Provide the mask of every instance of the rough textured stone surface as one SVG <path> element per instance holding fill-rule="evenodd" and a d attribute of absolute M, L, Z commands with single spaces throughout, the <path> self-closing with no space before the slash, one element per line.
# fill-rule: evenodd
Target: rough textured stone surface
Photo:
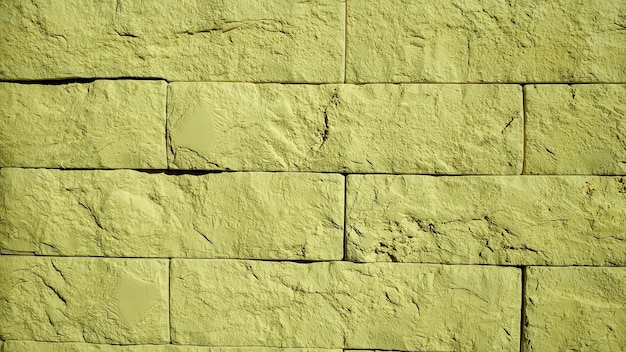
<path fill-rule="evenodd" d="M 347 259 L 355 261 L 386 261 L 473 264 L 552 265 L 626 265 L 626 178 L 618 177 L 571 176 L 447 177 L 417 176 L 349 175 L 347 181 Z"/>
<path fill-rule="evenodd" d="M 527 269 L 527 280 L 525 296 L 526 328 L 524 345 L 527 351 L 577 351 L 584 352 L 599 351 L 606 352 L 623 350 L 626 345 L 626 276 L 626 268 L 546 268 L 532 267 Z"/>
<path fill-rule="evenodd" d="M 515 268 L 375 263 L 370 265 L 341 262 L 326 262 L 309 264 L 229 260 L 175 260 L 171 264 L 171 308 L 172 342 L 182 344 L 282 346 L 286 347 L 373 348 L 410 350 L 513 351 L 519 350 L 519 332 L 521 301 L 521 272 Z"/>
<path fill-rule="evenodd" d="M 526 101 L 526 128 L 527 144 L 525 172 L 532 174 L 626 174 L 626 85 L 534 85 L 525 87 Z"/>
<path fill-rule="evenodd" d="M 51 79 L 79 77 L 157 77 L 172 80 L 213 80 L 334 82 L 343 81 L 344 55 L 344 0 L 295 1 L 287 0 L 260 0 L 232 2 L 155 0 L 151 1 L 127 0 L 90 1 L 86 0 L 18 0 L 4 1 L 0 6 L 0 79 Z"/>
<path fill-rule="evenodd" d="M 201 257 L 283 259 L 340 259 L 343 254 L 343 228 L 344 178 L 340 175 L 273 173 L 232 173 L 174 176 L 159 174 L 150 174 L 127 170 L 105 171 L 74 171 L 2 169 L 0 174 L 0 249 L 5 252 L 24 252 L 48 255 L 122 256 L 141 257 Z"/>
<path fill-rule="evenodd" d="M 523 142 L 522 98 L 520 85 L 306 85 L 191 83 L 170 84 L 168 101 L 169 167 L 185 169 L 280 170 L 341 172 L 426 173 L 466 174 L 470 173 L 521 174 Z"/>
<path fill-rule="evenodd" d="M 76 343 L 56 343 L 25 341 L 8 341 L 4 352 L 343 352 L 339 349 L 284 348 L 254 347 L 214 347 L 192 346 L 162 345 L 126 345 L 128 346 Z"/>
<path fill-rule="evenodd" d="M 165 81 L 99 80 L 92 83 L 59 85 L 44 85 L 0 83 L 0 166 L 66 168 L 166 168 L 165 120 L 166 86 Z"/>
<path fill-rule="evenodd" d="M 167 343 L 169 339 L 168 296 L 168 260 L 126 259 L 62 258 L 48 258 L 20 256 L 1 256 L 0 261 L 0 271 L 2 275 L 0 282 L 0 335 L 8 340 L 83 341 L 97 343 Z"/>
<path fill-rule="evenodd" d="M 347 3 L 347 78 L 349 82 L 399 82 L 416 81 L 425 82 L 626 82 L 626 3 L 622 0 L 599 0 L 581 1 L 561 0 L 547 1 L 525 0 L 515 1 L 485 0 L 420 0 L 416 1 L 394 0 L 386 1 L 352 0 Z"/>

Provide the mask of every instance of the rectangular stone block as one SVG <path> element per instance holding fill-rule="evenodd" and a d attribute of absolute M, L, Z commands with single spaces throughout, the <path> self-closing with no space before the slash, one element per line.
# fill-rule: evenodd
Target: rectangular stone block
<path fill-rule="evenodd" d="M 440 351 L 518 351 L 519 345 L 521 298 L 521 271 L 516 268 L 480 266 L 456 266 L 378 263 L 372 264 L 359 264 L 344 262 L 295 263 L 230 260 L 175 260 L 171 264 L 171 318 L 173 343 L 199 345 L 233 345 L 344 348 L 368 348 Z"/>
<path fill-rule="evenodd" d="M 347 232 L 346 255 L 349 260 L 362 262 L 380 261 L 467 264 L 528 265 L 626 265 L 626 177 L 571 176 L 518 176 L 498 177 L 494 176 L 454 177 L 363 175 L 349 175 L 347 181 L 346 222 Z"/>
<path fill-rule="evenodd" d="M 150 1 L 132 0 L 106 1 L 74 0 L 17 0 L 1 3 L 0 9 L 0 80 L 33 80 L 93 77 L 157 77 L 169 80 L 202 81 L 343 82 L 344 68 L 344 42 L 345 0 L 292 1 L 288 0 L 255 0 L 231 2 L 154 0 Z"/>
<path fill-rule="evenodd" d="M 537 85 L 525 86 L 526 112 L 526 135 L 527 143 L 525 173 L 534 174 L 587 174 L 622 175 L 626 174 L 626 85 L 597 85 Z"/>
<path fill-rule="evenodd" d="M 86 168 L 166 168 L 165 122 L 166 118 L 166 81 L 98 80 L 92 83 L 55 85 L 0 83 L 0 167 Z"/>
<path fill-rule="evenodd" d="M 0 256 L 0 271 L 2 275 L 0 282 L 0 334 L 6 340 L 70 341 L 115 344 L 156 344 L 169 342 L 168 260 L 81 258 L 50 258 L 27 256 L 5 256 Z M 6 348 L 10 349 L 11 344 L 7 343 Z"/>
<path fill-rule="evenodd" d="M 127 170 L 103 171 L 77 171 L 2 169 L 0 173 L 0 249 L 6 253 L 27 253 L 68 256 L 174 257 L 280 259 L 324 260 L 341 259 L 343 255 L 344 176 L 340 175 L 293 173 L 224 173 L 201 175 L 176 175 L 152 174 Z"/>
<path fill-rule="evenodd" d="M 529 0 L 511 1 L 489 0 L 419 0 L 415 1 L 393 0 L 386 1 L 350 0 L 347 4 L 347 82 L 595 82 L 626 82 L 626 3 L 622 0 L 597 0 L 579 1 L 563 0 L 543 1 Z"/>
<path fill-rule="evenodd" d="M 303 85 L 216 83 L 174 83 L 169 86 L 168 108 L 169 167 L 181 169 L 349 172 L 453 174 L 521 174 L 523 154 L 523 121 L 521 88 L 517 85 Z"/>
<path fill-rule="evenodd" d="M 339 349 L 290 348 L 254 347 L 214 347 L 166 345 L 110 345 L 98 344 L 76 343 L 58 343 L 27 341 L 7 341 L 4 352 L 343 352 Z"/>
<path fill-rule="evenodd" d="M 525 297 L 525 339 L 523 344 L 526 351 L 621 351 L 626 345 L 626 274 L 626 268 L 596 268 L 588 267 L 550 268 L 532 267 L 527 269 L 527 275 Z"/>

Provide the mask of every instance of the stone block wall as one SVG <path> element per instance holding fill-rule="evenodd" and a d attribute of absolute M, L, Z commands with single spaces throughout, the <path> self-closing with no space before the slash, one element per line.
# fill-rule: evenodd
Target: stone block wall
<path fill-rule="evenodd" d="M 466 0 L 259 0 L 255 1 L 4 0 L 0 8 L 0 352 L 313 352 L 406 351 L 626 351 L 626 3 L 622 0 Z"/>

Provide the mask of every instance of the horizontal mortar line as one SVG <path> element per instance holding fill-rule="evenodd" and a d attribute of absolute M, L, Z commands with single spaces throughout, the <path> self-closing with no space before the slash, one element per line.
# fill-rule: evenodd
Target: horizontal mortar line
<path fill-rule="evenodd" d="M 131 346 L 170 346 L 193 347 L 220 348 L 275 348 L 282 349 L 286 348 L 293 349 L 325 349 L 330 350 L 345 349 L 341 347 L 294 347 L 255 345 L 208 345 L 188 344 L 166 343 L 137 343 L 133 344 L 119 343 L 103 343 L 79 341 L 63 341 L 41 340 L 5 340 L 4 342 L 10 341 L 29 342 L 52 344 L 60 345 L 69 344 L 76 344 L 99 345 L 116 347 Z M 390 350 L 382 350 L 378 349 L 376 350 L 385 351 L 412 352 L 414 351 Z M 420 350 L 415 352 L 421 352 Z"/>
<path fill-rule="evenodd" d="M 118 343 L 120 344 L 110 343 L 87 342 L 81 341 L 62 341 L 40 340 L 5 340 L 7 341 L 32 342 L 60 345 L 69 344 L 76 344 L 99 345 L 116 347 L 117 346 L 170 346 L 193 347 L 218 348 L 253 348 L 292 349 L 296 350 L 300 349 L 333 350 L 340 350 L 347 351 L 351 350 L 360 351 L 368 351 L 399 352 L 454 352 L 446 350 L 442 351 L 418 350 L 384 349 L 378 348 L 359 348 L 337 347 L 291 347 L 268 345 L 207 345 L 189 344 L 167 343 L 142 343 L 132 344 Z"/>
<path fill-rule="evenodd" d="M 367 82 L 347 82 L 346 85 L 381 85 L 385 84 L 406 85 L 430 85 L 428 84 L 437 85 L 624 85 L 626 82 L 587 82 L 583 81 L 577 82 L 560 82 L 556 81 L 552 82 L 535 82 L 531 81 L 527 82 L 500 82 L 496 81 L 460 82 L 435 82 L 437 81 L 429 82 L 399 82 L 369 81 Z"/>
<path fill-rule="evenodd" d="M 445 82 L 434 81 L 414 82 L 391 82 L 379 81 L 357 82 L 332 81 L 316 82 L 263 81 L 209 80 L 171 80 L 161 77 L 143 77 L 121 76 L 112 76 L 108 77 L 72 78 L 46 79 L 0 79 L 0 83 L 8 83 L 42 85 L 49 85 L 80 84 L 92 83 L 98 80 L 128 80 L 151 81 L 164 81 L 168 83 L 231 83 L 260 84 L 305 85 L 621 85 L 626 84 L 626 82 L 590 82 L 582 81 L 560 82 L 556 81 L 550 82 L 533 82 L 535 81 L 524 82 L 475 81 Z"/>
<path fill-rule="evenodd" d="M 456 352 L 453 350 L 407 350 L 391 349 L 369 348 L 343 348 L 344 351 L 371 351 L 392 352 Z"/>
<path fill-rule="evenodd" d="M 225 258 L 205 257 L 207 258 L 199 257 L 176 257 L 154 256 L 116 256 L 94 255 L 69 255 L 47 254 L 11 252 L 9 249 L 9 252 L 1 252 L 1 256 L 24 257 L 55 258 L 83 259 L 87 258 L 102 259 L 134 259 L 157 260 L 177 260 L 181 259 L 186 260 L 199 260 L 222 261 L 249 261 L 272 262 L 287 262 L 304 264 L 330 262 L 337 262 L 341 260 L 313 260 L 291 259 L 271 259 L 249 258 L 241 257 L 243 258 Z"/>
<path fill-rule="evenodd" d="M 252 169 L 248 170 L 235 170 L 231 169 L 219 170 L 167 169 L 146 169 L 124 168 L 58 168 L 36 167 L 2 166 L 0 169 L 42 170 L 61 171 L 73 172 L 78 171 L 103 171 L 107 172 L 120 171 L 133 171 L 150 174 L 162 174 L 174 176 L 181 176 L 185 175 L 196 176 L 201 176 L 210 174 L 231 173 L 280 173 L 303 174 L 320 174 L 366 176 L 370 175 L 391 176 L 418 176 L 441 177 L 624 177 L 626 174 L 481 174 L 477 173 L 473 174 L 440 174 L 418 173 L 401 173 L 379 172 L 357 172 L 335 171 L 313 171 L 281 170 L 256 170 Z"/>
<path fill-rule="evenodd" d="M 626 268 L 626 266 L 590 265 L 561 265 L 523 264 L 488 264 L 484 263 L 466 264 L 458 264 L 434 262 L 386 262 L 382 261 L 374 262 L 356 262 L 345 260 L 305 260 L 273 259 L 243 258 L 219 258 L 163 257 L 154 257 L 120 256 L 116 257 L 77 255 L 68 256 L 58 255 L 47 255 L 19 253 L 1 253 L 0 257 L 29 257 L 46 258 L 69 259 L 83 259 L 87 258 L 100 259 L 110 259 L 114 260 L 121 259 L 163 260 L 178 260 L 201 261 L 244 261 L 261 262 L 284 263 L 306 264 L 325 263 L 350 263 L 358 265 L 384 264 L 387 265 L 425 265 L 432 266 L 436 265 L 441 266 L 472 267 L 478 266 L 491 267 L 514 268 L 521 269 L 525 267 L 560 268 Z"/>
<path fill-rule="evenodd" d="M 92 83 L 99 80 L 103 80 L 114 81 L 118 80 L 151 81 L 163 81 L 168 82 L 166 79 L 158 77 L 103 77 L 95 78 L 69 78 L 55 79 L 33 80 L 0 80 L 0 83 L 10 83 L 30 85 L 55 85 L 78 84 L 85 84 Z"/>

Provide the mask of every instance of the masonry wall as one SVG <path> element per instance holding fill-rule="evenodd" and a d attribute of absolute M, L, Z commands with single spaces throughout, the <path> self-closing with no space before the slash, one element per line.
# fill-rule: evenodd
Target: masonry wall
<path fill-rule="evenodd" d="M 143 352 L 336 352 L 358 350 L 445 351 L 622 351 L 626 344 L 626 2 L 620 0 L 467 0 L 346 0 L 168 1 L 4 0 L 0 6 L 0 351 Z"/>

